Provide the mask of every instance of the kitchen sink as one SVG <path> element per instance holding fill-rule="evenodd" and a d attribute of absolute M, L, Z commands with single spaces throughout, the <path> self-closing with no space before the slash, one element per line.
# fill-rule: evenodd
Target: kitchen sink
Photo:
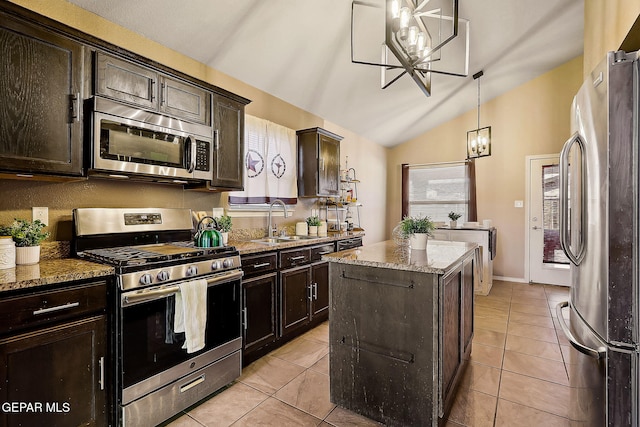
<path fill-rule="evenodd" d="M 280 242 L 278 238 L 264 238 L 260 239 L 257 239 L 251 240 L 251 242 L 269 245 L 276 245 Z"/>
<path fill-rule="evenodd" d="M 278 240 L 283 241 L 303 240 L 317 239 L 320 237 L 314 236 L 300 236 L 297 235 L 293 236 L 281 236 L 277 238 Z"/>
<path fill-rule="evenodd" d="M 294 235 L 296 236 L 288 236 L 270 237 L 272 238 L 266 237 L 264 238 L 251 240 L 251 242 L 269 245 L 276 245 L 280 243 L 291 242 L 289 241 L 308 240 L 317 239 L 320 237 L 314 236 L 300 236 Z"/>

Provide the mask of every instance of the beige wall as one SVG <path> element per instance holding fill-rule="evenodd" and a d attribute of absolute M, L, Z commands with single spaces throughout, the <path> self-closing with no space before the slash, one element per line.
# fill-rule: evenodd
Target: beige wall
<path fill-rule="evenodd" d="M 607 52 L 617 50 L 621 47 L 622 43 L 640 14 L 640 0 L 585 0 L 584 47 L 584 64 L 583 71 L 585 78 L 604 57 Z M 632 49 L 640 49 L 640 46 L 633 46 Z"/>
<path fill-rule="evenodd" d="M 370 243 L 384 239 L 384 231 L 374 226 L 385 214 L 384 202 L 381 196 L 386 180 L 386 151 L 383 147 L 325 121 L 319 117 L 156 43 L 62 0 L 12 0 L 12 2 L 101 39 L 252 100 L 246 109 L 247 114 L 263 118 L 295 130 L 320 126 L 344 136 L 341 146 L 343 157 L 351 153 L 367 153 L 366 160 L 355 161 L 356 155 L 350 156 L 350 167 L 354 167 L 366 177 L 358 188 L 362 200 L 366 201 L 367 216 L 363 216 L 363 225 L 373 224 L 364 241 Z M 49 223 L 52 234 L 51 240 L 69 240 L 71 236 L 71 210 L 76 207 L 170 207 L 191 208 L 195 210 L 209 210 L 214 207 L 227 207 L 227 193 L 208 193 L 185 191 L 178 187 L 141 183 L 125 183 L 96 179 L 86 181 L 61 183 L 0 180 L 0 224 L 6 224 L 16 217 L 31 218 L 31 206 L 49 206 Z M 315 204 L 315 199 L 305 199 L 300 202 L 293 217 L 278 222 L 278 225 L 291 225 L 310 214 L 310 210 Z M 234 218 L 234 228 L 266 227 L 266 217 L 252 219 Z"/>
<path fill-rule="evenodd" d="M 571 102 L 582 81 L 582 57 L 578 57 L 557 68 L 490 101 L 481 106 L 481 126 L 492 126 L 492 156 L 476 160 L 478 220 L 491 219 L 498 230 L 497 255 L 494 261 L 494 275 L 518 279 L 524 279 L 525 229 L 525 208 L 514 208 L 514 200 L 525 200 L 525 157 L 530 155 L 558 153 L 569 134 Z M 476 127 L 477 111 L 473 110 L 389 151 L 387 185 L 387 230 L 392 230 L 401 217 L 401 163 L 415 164 L 465 160 L 466 154 L 466 131 Z"/>

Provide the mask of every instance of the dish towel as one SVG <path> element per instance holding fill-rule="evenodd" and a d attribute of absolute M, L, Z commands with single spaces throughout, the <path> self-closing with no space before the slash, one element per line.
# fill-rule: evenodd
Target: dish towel
<path fill-rule="evenodd" d="M 205 347 L 205 336 L 207 316 L 207 281 L 203 279 L 194 281 L 184 282 L 179 284 L 180 291 L 175 294 L 175 307 L 174 332 L 185 332 L 185 342 L 182 348 L 187 350 L 187 353 L 194 353 Z"/>

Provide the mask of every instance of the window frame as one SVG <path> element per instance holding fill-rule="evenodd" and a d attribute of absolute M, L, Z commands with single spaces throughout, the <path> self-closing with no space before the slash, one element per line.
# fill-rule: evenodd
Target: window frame
<path fill-rule="evenodd" d="M 455 162 L 450 162 L 426 164 L 402 164 L 402 203 L 401 210 L 403 218 L 409 215 L 410 200 L 409 181 L 409 176 L 410 168 L 433 168 L 446 166 L 465 165 L 468 182 L 468 198 L 467 202 L 468 208 L 468 221 L 477 221 L 476 181 L 475 176 L 475 160 L 467 160 L 469 161 Z"/>

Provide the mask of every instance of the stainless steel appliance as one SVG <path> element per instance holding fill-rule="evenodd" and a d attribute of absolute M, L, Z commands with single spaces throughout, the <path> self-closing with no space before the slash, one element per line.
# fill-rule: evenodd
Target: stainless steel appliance
<path fill-rule="evenodd" d="M 96 96 L 93 99 L 92 128 L 92 153 L 90 174 L 97 175 L 126 178 L 130 177 L 172 183 L 183 183 L 201 180 L 210 180 L 212 175 L 213 131 L 211 127 L 179 120 Z"/>
<path fill-rule="evenodd" d="M 557 314 L 564 332 L 575 349 L 570 355 L 571 419 L 580 426 L 638 426 L 640 422 L 639 405 L 639 272 L 639 216 L 638 187 L 640 183 L 638 169 L 639 97 L 638 54 L 619 51 L 610 53 L 584 83 L 575 97 L 572 106 L 572 136 L 563 147 L 560 160 L 560 238 L 563 249 L 571 262 L 571 284 L 570 301 L 557 305 Z M 569 326 L 564 319 L 562 308 L 569 306 Z"/>
<path fill-rule="evenodd" d="M 119 425 L 126 427 L 146 427 L 156 425 L 236 379 L 241 373 L 241 270 L 239 252 L 233 247 L 196 248 L 192 242 L 192 217 L 189 209 L 135 209 L 75 209 L 73 213 L 74 225 L 74 249 L 77 256 L 113 265 L 116 271 L 115 329 L 116 333 L 113 358 L 116 362 L 115 401 Z M 182 348 L 185 341 L 184 333 L 174 332 L 175 295 L 183 284 L 191 286 L 193 280 L 207 280 L 205 347 L 193 354 Z"/>

